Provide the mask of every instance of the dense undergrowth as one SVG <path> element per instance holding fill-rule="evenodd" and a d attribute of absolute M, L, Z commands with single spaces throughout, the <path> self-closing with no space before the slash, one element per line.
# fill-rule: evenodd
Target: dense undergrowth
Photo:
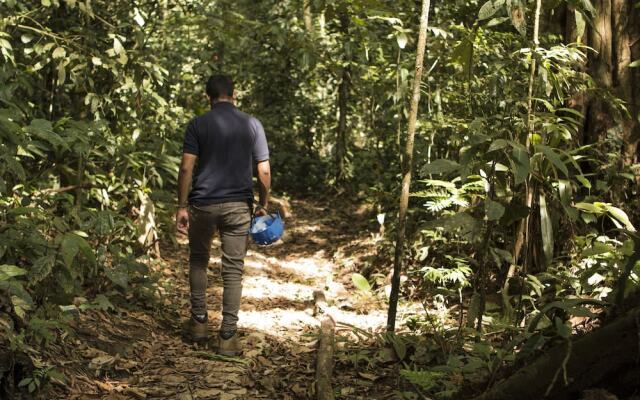
<path fill-rule="evenodd" d="M 377 258 L 354 268 L 384 297 L 393 251 L 400 164 L 418 15 L 416 1 L 401 1 L 184 1 L 98 2 L 69 0 L 0 0 L 0 357 L 0 380 L 4 393 L 37 391 L 62 375 L 37 356 L 48 343 L 66 338 L 68 317 L 90 308 L 109 310 L 115 305 L 154 308 L 162 290 L 148 267 L 173 240 L 174 193 L 183 127 L 192 115 L 207 110 L 201 83 L 212 72 L 230 73 L 237 81 L 239 105 L 262 120 L 268 133 L 277 190 L 295 195 L 336 193 L 371 205 L 382 234 Z M 637 264 L 638 157 L 628 157 L 629 129 L 637 129 L 637 106 L 622 98 L 617 88 L 605 87 L 591 67 L 595 55 L 584 40 L 601 10 L 585 0 L 545 4 L 538 46 L 532 41 L 535 1 L 468 1 L 434 4 L 415 151 L 416 167 L 409 216 L 409 240 L 402 288 L 406 299 L 424 304 L 424 310 L 407 315 L 401 335 L 386 335 L 378 342 L 391 344 L 403 365 L 402 377 L 411 389 L 401 396 L 414 399 L 420 393 L 438 398 L 464 398 L 480 392 L 550 347 L 596 328 L 603 317 L 634 305 L 640 275 Z M 606 108 L 607 124 L 592 136 L 596 106 Z M 555 26 L 554 14 L 571 13 L 566 26 Z M 562 34 L 566 27 L 578 37 Z"/>

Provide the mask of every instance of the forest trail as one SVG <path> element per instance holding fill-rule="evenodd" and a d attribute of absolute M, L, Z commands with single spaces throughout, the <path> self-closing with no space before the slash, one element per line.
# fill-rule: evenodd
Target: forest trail
<path fill-rule="evenodd" d="M 367 332 L 383 331 L 386 321 L 385 306 L 373 297 L 357 293 L 351 282 L 351 267 L 375 251 L 375 240 L 366 228 L 367 220 L 353 205 L 338 209 L 309 201 L 292 201 L 292 215 L 286 219 L 286 235 L 282 243 L 264 248 L 251 245 L 245 263 L 243 298 L 239 326 L 244 353 L 242 357 L 226 359 L 215 354 L 215 343 L 201 347 L 183 342 L 180 336 L 180 323 L 189 313 L 186 240 L 182 239 L 179 254 L 163 254 L 167 263 L 156 267 L 174 288 L 164 299 L 166 310 L 154 315 L 147 312 L 119 310 L 120 315 L 98 311 L 81 314 L 78 330 L 82 338 L 75 349 L 62 349 L 72 361 L 63 367 L 71 378 L 66 389 L 72 399 L 297 399 L 312 398 L 313 391 L 318 322 L 313 316 L 313 290 L 322 289 L 334 303 L 335 316 L 338 321 L 337 331 L 346 332 L 345 338 L 354 330 L 348 323 Z M 378 378 L 352 368 L 344 373 L 336 373 L 339 389 L 348 398 L 391 392 Z M 210 320 L 214 329 L 219 325 L 222 284 L 220 273 L 219 246 L 214 241 L 209 269 L 208 304 Z"/>

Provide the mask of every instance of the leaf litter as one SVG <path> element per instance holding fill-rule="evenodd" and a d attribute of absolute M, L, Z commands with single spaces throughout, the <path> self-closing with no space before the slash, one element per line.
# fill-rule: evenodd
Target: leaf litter
<path fill-rule="evenodd" d="M 53 386 L 60 398 L 79 399 L 302 399 L 314 397 L 315 358 L 318 322 L 313 316 L 312 291 L 323 288 L 327 293 L 335 316 L 353 329 L 339 324 L 333 385 L 343 399 L 390 398 L 394 392 L 395 367 L 372 363 L 376 352 L 376 333 L 383 332 L 386 321 L 386 306 L 375 296 L 359 294 L 352 281 L 352 273 L 361 271 L 366 258 L 375 253 L 377 244 L 368 231 L 367 214 L 351 205 L 335 208 L 309 201 L 293 201 L 294 216 L 289 216 L 283 243 L 265 248 L 250 247 L 246 260 L 243 296 L 239 327 L 244 351 L 242 357 L 227 357 L 216 354 L 214 341 L 203 346 L 183 342 L 180 335 L 180 322 L 189 315 L 186 242 L 182 238 L 180 250 L 155 267 L 166 285 L 164 303 L 155 309 L 117 309 L 112 312 L 97 310 L 84 310 L 73 323 L 78 338 L 68 339 L 76 348 L 52 345 L 48 355 L 67 378 L 65 383 Z M 222 291 L 219 252 L 214 244 L 210 261 L 207 299 L 211 324 L 216 328 L 220 321 L 220 302 Z M 357 348 L 362 359 L 352 358 Z M 355 334 L 353 330 L 368 334 Z"/>

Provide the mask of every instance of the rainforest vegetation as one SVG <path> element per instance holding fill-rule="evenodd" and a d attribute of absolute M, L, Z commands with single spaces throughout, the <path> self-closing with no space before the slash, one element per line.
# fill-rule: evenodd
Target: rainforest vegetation
<path fill-rule="evenodd" d="M 0 399 L 62 398 L 293 399 L 639 399 L 640 391 L 640 175 L 640 0 L 0 0 Z M 238 107 L 262 120 L 270 146 L 275 207 L 284 215 L 288 231 L 281 243 L 265 248 L 253 245 L 246 266 L 259 275 L 246 276 L 246 352 L 241 358 L 227 359 L 180 342 L 177 325 L 188 312 L 185 239 L 176 233 L 177 179 L 185 128 L 190 119 L 209 110 L 203 87 L 210 74 L 228 74 L 235 80 Z M 325 324 L 310 316 L 316 288 L 327 292 L 325 314 L 332 314 L 331 343 L 322 345 Z M 322 385 L 313 365 L 329 351 L 330 373 Z"/>

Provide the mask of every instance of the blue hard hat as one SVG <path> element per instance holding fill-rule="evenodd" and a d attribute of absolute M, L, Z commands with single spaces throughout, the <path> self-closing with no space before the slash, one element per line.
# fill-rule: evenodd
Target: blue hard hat
<path fill-rule="evenodd" d="M 255 217 L 252 219 L 249 232 L 252 239 L 257 245 L 268 245 L 273 243 L 280 239 L 284 230 L 284 222 L 278 213 Z"/>

